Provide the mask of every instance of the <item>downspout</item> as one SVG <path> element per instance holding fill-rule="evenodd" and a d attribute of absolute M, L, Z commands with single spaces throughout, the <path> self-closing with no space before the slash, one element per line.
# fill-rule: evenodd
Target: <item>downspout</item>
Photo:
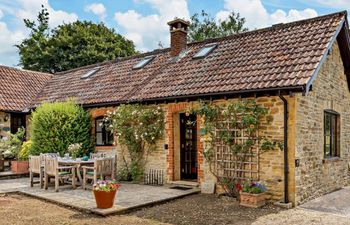
<path fill-rule="evenodd" d="M 284 154 L 284 203 L 289 203 L 288 192 L 288 175 L 289 171 L 288 160 L 288 103 L 286 99 L 281 95 L 279 95 L 279 98 L 283 101 L 284 105 L 284 148 L 283 146 Z"/>

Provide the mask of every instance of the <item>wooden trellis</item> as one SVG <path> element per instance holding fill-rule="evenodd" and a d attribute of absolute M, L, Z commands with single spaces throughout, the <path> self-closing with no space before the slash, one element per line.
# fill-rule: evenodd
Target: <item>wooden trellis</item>
<path fill-rule="evenodd" d="M 256 136 L 254 139 L 255 144 L 252 148 L 250 153 L 246 154 L 246 158 L 244 162 L 241 162 L 229 148 L 223 141 L 219 139 L 220 135 L 217 134 L 216 146 L 215 153 L 215 168 L 219 177 L 224 178 L 238 178 L 244 180 L 259 180 L 259 150 L 257 142 L 258 138 Z M 240 129 L 233 129 L 231 125 L 227 121 L 226 123 L 236 143 L 241 143 L 245 142 L 249 138 L 246 130 Z M 221 132 L 218 128 L 215 132 Z"/>

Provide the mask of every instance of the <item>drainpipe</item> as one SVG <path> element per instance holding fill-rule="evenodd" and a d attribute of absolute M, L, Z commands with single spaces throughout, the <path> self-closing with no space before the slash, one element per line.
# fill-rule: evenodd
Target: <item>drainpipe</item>
<path fill-rule="evenodd" d="M 288 103 L 286 99 L 281 95 L 279 95 L 279 98 L 283 101 L 284 105 L 284 148 L 283 146 L 284 154 L 284 203 L 289 203 L 288 192 L 288 175 L 289 171 L 288 162 Z"/>

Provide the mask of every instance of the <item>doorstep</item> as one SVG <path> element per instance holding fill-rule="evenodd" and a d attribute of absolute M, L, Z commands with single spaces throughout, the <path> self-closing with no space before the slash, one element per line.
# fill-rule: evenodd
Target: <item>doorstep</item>
<path fill-rule="evenodd" d="M 27 173 L 15 173 L 11 171 L 3 171 L 5 172 L 0 172 L 0 180 L 10 179 L 14 179 L 19 178 L 28 177 L 29 175 L 28 171 Z"/>
<path fill-rule="evenodd" d="M 176 181 L 170 181 L 166 184 L 175 185 L 181 186 L 194 187 L 199 187 L 199 183 L 197 182 L 191 181 L 180 180 Z"/>

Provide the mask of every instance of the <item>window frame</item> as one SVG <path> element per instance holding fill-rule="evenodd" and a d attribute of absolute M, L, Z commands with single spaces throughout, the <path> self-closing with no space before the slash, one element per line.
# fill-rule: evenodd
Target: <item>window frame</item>
<path fill-rule="evenodd" d="M 324 110 L 324 130 L 323 134 L 324 140 L 324 158 L 339 158 L 340 156 L 340 117 L 339 119 L 340 114 L 333 110 Z M 329 116 L 329 134 L 327 134 L 327 126 L 326 122 L 327 120 L 327 116 Z M 329 137 L 329 154 L 327 154 L 327 137 Z"/>
<path fill-rule="evenodd" d="M 99 122 L 97 121 L 101 120 L 103 121 L 104 116 L 99 116 L 101 117 L 96 117 L 95 120 L 95 146 L 113 146 L 114 136 L 107 131 L 102 125 L 101 130 L 102 131 L 97 131 L 97 126 L 99 126 Z M 100 133 L 102 134 L 102 141 L 106 144 L 97 144 L 97 134 Z M 111 144 L 107 144 L 107 138 L 109 134 L 111 136 L 112 142 Z"/>

